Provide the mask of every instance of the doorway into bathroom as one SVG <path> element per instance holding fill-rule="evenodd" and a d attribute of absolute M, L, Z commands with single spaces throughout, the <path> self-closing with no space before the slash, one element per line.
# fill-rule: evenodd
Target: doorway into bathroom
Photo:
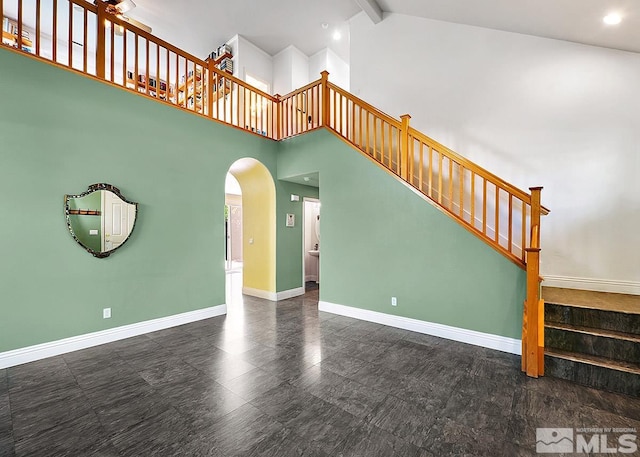
<path fill-rule="evenodd" d="M 305 291 L 315 290 L 319 288 L 320 276 L 320 254 L 321 248 L 320 237 L 320 211 L 321 207 L 320 200 L 312 198 L 305 197 L 303 201 L 303 281 L 305 285 Z"/>

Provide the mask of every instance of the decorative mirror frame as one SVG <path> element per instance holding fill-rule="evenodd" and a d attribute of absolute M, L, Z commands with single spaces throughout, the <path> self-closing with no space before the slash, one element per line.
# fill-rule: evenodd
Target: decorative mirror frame
<path fill-rule="evenodd" d="M 125 198 L 117 187 L 107 183 L 98 183 L 88 186 L 87 191 L 76 195 L 65 194 L 64 198 L 65 216 L 67 227 L 75 241 L 84 249 L 95 257 L 98 258 L 106 258 L 125 244 L 130 239 L 136 224 L 138 212 L 138 203 L 130 201 Z M 105 190 L 113 193 L 126 203 L 135 206 L 136 214 L 131 230 L 127 238 L 119 245 L 111 250 L 103 252 L 93 250 L 82 243 L 76 235 L 71 225 L 69 204 L 68 203 L 69 199 L 74 198 L 81 198 L 86 196 L 93 192 L 101 190 Z"/>

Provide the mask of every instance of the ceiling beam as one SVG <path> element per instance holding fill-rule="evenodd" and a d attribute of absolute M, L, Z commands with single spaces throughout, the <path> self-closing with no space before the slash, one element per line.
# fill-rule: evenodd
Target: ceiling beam
<path fill-rule="evenodd" d="M 356 0 L 356 2 L 372 21 L 375 24 L 377 24 L 383 20 L 383 14 L 382 10 L 378 4 L 376 0 Z"/>

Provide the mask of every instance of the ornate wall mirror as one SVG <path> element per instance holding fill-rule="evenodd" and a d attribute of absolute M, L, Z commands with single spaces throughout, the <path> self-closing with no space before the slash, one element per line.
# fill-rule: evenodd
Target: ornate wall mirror
<path fill-rule="evenodd" d="M 117 187 L 104 183 L 89 185 L 87 192 L 77 195 L 65 195 L 65 215 L 68 228 L 72 236 L 83 248 L 96 257 L 101 258 L 107 257 L 126 242 L 130 236 L 134 228 L 137 212 L 137 203 L 131 202 L 124 198 Z"/>

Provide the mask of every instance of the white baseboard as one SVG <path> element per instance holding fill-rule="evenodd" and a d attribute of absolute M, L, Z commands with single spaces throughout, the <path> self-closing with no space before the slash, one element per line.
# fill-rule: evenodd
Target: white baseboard
<path fill-rule="evenodd" d="M 268 291 L 246 287 L 242 287 L 242 294 L 273 301 L 277 301 L 277 292 Z"/>
<path fill-rule="evenodd" d="M 301 287 L 278 292 L 265 291 L 265 290 L 243 287 L 242 290 L 242 294 L 273 301 L 277 301 L 286 299 L 291 298 L 302 295 L 305 293 L 304 287 Z"/>
<path fill-rule="evenodd" d="M 318 307 L 322 311 L 394 327 L 479 346 L 514 354 L 521 355 L 521 340 L 470 330 L 434 323 L 357 308 L 320 301 Z"/>
<path fill-rule="evenodd" d="M 640 295 L 640 282 L 619 280 L 613 280 L 556 276 L 543 274 L 543 286 L 575 289 L 593 291 L 617 293 L 625 294 Z"/>
<path fill-rule="evenodd" d="M 140 335 L 147 333 L 181 325 L 226 314 L 228 309 L 224 304 L 217 306 L 188 312 L 100 331 L 27 347 L 0 353 L 0 369 L 6 368 L 71 352 Z"/>
<path fill-rule="evenodd" d="M 316 282 L 318 281 L 318 276 L 316 275 L 306 275 L 305 278 L 305 282 L 313 281 Z"/>
<path fill-rule="evenodd" d="M 298 287 L 300 288 L 291 289 L 279 292 L 277 292 L 277 300 L 283 300 L 299 296 L 304 295 L 305 291 L 305 287 Z"/>

